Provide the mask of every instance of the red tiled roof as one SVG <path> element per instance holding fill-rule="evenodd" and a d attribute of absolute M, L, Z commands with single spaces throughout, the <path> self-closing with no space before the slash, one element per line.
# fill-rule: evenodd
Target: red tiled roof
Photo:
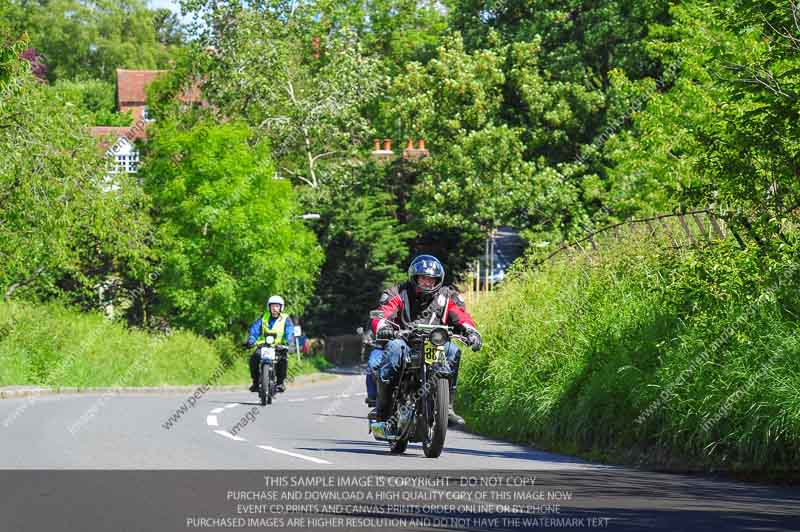
<path fill-rule="evenodd" d="M 129 105 L 134 104 L 144 105 L 146 101 L 146 88 L 156 77 L 168 71 L 164 70 L 131 70 L 117 69 L 117 109 L 122 108 L 125 104 Z M 178 98 L 182 103 L 202 102 L 202 95 L 200 87 L 202 82 L 199 80 L 194 80 L 190 86 L 182 91 Z"/>
<path fill-rule="evenodd" d="M 139 139 L 144 139 L 147 137 L 146 132 L 142 127 L 137 127 L 135 123 L 134 125 L 125 127 L 115 126 L 95 126 L 90 128 L 90 135 L 98 140 L 98 146 L 101 150 L 105 150 L 112 146 L 121 137 L 125 137 L 132 141 Z"/>
<path fill-rule="evenodd" d="M 168 71 L 162 70 L 131 70 L 117 69 L 117 105 L 119 109 L 123 104 L 137 103 L 144 104 L 146 100 L 146 88 L 156 77 Z"/>

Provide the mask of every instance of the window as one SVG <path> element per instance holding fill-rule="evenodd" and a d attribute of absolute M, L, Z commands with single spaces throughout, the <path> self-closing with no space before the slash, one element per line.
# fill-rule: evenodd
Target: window
<path fill-rule="evenodd" d="M 106 153 L 107 157 L 114 162 L 110 173 L 115 174 L 123 172 L 126 173 L 134 173 L 138 171 L 139 158 L 139 154 L 134 145 L 124 137 L 119 137 L 116 142 Z"/>
<path fill-rule="evenodd" d="M 120 162 L 123 170 L 128 173 L 134 173 L 138 170 L 139 156 L 138 151 L 134 150 L 127 155 L 125 160 Z"/>
<path fill-rule="evenodd" d="M 134 150 L 126 154 L 118 154 L 116 157 L 116 162 L 115 167 L 112 171 L 112 173 L 118 173 L 122 172 L 127 173 L 134 173 L 138 170 L 139 156 L 138 151 Z"/>

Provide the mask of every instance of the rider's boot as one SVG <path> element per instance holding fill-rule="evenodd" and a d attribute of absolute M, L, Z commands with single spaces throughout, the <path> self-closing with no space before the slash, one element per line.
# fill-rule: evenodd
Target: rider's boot
<path fill-rule="evenodd" d="M 251 376 L 252 384 L 249 389 L 250 392 L 258 392 L 259 388 L 259 363 L 255 353 L 254 352 L 249 361 L 249 367 Z"/>
<path fill-rule="evenodd" d="M 455 413 L 453 405 L 454 405 L 455 393 L 455 387 L 451 385 L 449 397 L 448 422 L 449 425 L 464 425 L 465 421 L 462 417 Z"/>
<path fill-rule="evenodd" d="M 276 390 L 278 393 L 282 393 L 286 390 L 285 384 L 285 380 L 287 375 L 288 369 L 288 357 L 284 356 L 279 356 L 275 369 L 276 373 Z"/>
<path fill-rule="evenodd" d="M 376 408 L 371 411 L 367 417 L 371 420 L 384 421 L 388 419 L 390 415 L 391 403 L 392 396 L 391 395 L 392 389 L 390 384 L 383 383 L 380 379 L 376 379 L 377 383 L 377 393 Z"/>
<path fill-rule="evenodd" d="M 366 375 L 366 381 L 367 397 L 365 398 L 365 402 L 367 406 L 372 407 L 376 407 L 377 388 L 374 377 L 369 371 Z"/>

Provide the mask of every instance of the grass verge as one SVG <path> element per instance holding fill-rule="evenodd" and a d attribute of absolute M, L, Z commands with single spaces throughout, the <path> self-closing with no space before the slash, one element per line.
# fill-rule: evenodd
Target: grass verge
<path fill-rule="evenodd" d="M 27 385 L 54 387 L 121 387 L 204 384 L 247 384 L 250 378 L 247 362 L 250 352 L 240 349 L 230 339 L 222 338 L 212 341 L 184 331 L 165 336 L 129 329 L 96 313 L 82 313 L 56 303 L 38 304 L 12 301 L 0 303 L 0 386 Z M 303 358 L 300 362 L 292 355 L 289 366 L 289 377 L 320 371 L 331 365 L 321 356 Z"/>
<path fill-rule="evenodd" d="M 486 340 L 483 352 L 465 355 L 459 389 L 459 406 L 476 431 L 552 450 L 600 460 L 641 464 L 667 470 L 724 470 L 746 475 L 783 477 L 797 475 L 800 458 L 800 266 L 797 251 L 788 248 L 771 255 L 755 249 L 743 251 L 727 243 L 705 249 L 666 251 L 649 242 L 632 240 L 607 246 L 602 252 L 588 256 L 573 256 L 547 264 L 542 270 L 524 272 L 481 301 L 474 312 Z"/>

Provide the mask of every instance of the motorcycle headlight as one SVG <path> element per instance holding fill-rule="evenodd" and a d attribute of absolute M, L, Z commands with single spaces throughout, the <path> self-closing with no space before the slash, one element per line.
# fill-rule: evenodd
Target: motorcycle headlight
<path fill-rule="evenodd" d="M 275 342 L 275 338 L 272 336 L 267 336 L 266 339 L 266 344 L 269 345 L 273 345 Z"/>
<path fill-rule="evenodd" d="M 449 336 L 446 330 L 442 329 L 436 329 L 431 332 L 430 336 L 430 340 L 433 345 L 438 346 L 443 346 L 449 340 Z"/>

